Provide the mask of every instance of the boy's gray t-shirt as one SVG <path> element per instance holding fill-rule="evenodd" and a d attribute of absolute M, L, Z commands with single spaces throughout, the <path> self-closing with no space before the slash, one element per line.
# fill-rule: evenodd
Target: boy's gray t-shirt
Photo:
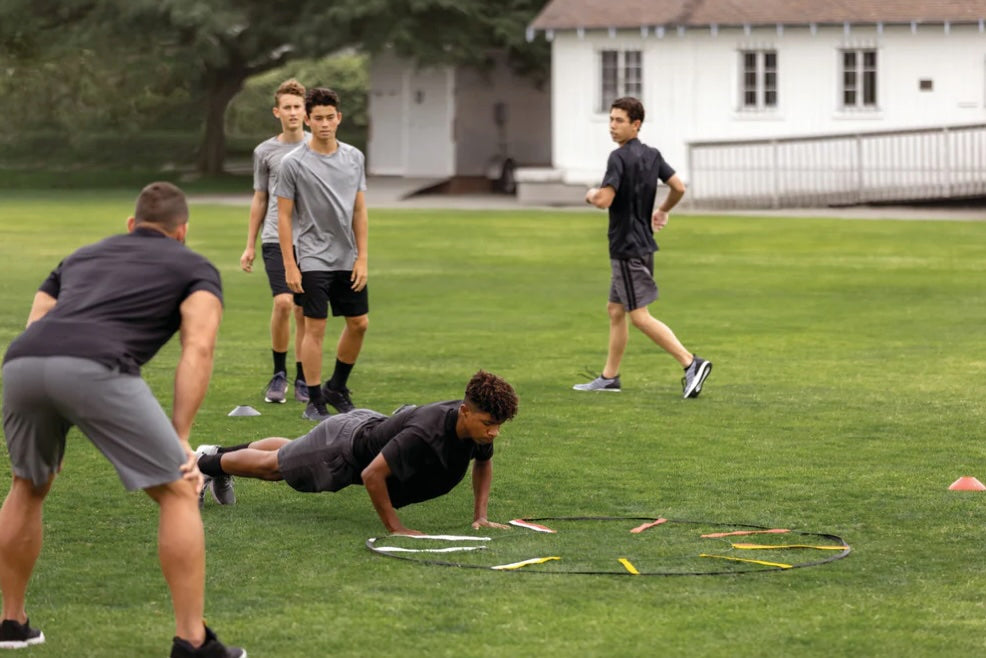
<path fill-rule="evenodd" d="M 261 242 L 265 244 L 278 243 L 278 215 L 276 189 L 280 163 L 285 155 L 298 147 L 312 135 L 306 132 L 302 141 L 290 142 L 282 142 L 275 136 L 259 144 L 253 151 L 253 190 L 267 192 L 267 208 L 261 231 Z"/>
<path fill-rule="evenodd" d="M 353 268 L 357 254 L 352 225 L 354 205 L 357 192 L 366 190 L 365 159 L 362 151 L 348 144 L 339 142 L 337 150 L 329 156 L 313 152 L 306 141 L 281 159 L 276 196 L 294 200 L 293 231 L 299 269 L 303 271 L 348 271 Z"/>

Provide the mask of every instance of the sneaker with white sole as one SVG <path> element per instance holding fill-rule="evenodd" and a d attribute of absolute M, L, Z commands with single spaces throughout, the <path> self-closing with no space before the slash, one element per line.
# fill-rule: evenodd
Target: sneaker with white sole
<path fill-rule="evenodd" d="M 247 654 L 244 649 L 237 647 L 227 647 L 219 641 L 215 633 L 206 626 L 206 640 L 200 647 L 193 647 L 189 642 L 176 636 L 174 638 L 170 658 L 247 658 Z"/>
<path fill-rule="evenodd" d="M 606 378 L 600 375 L 591 381 L 583 384 L 577 384 L 573 386 L 573 390 L 584 391 L 594 391 L 617 392 L 621 392 L 621 386 L 619 376 L 612 378 Z"/>
<path fill-rule="evenodd" d="M 217 454 L 219 446 L 210 444 L 202 444 L 196 448 L 195 453 L 197 460 L 206 455 L 213 455 Z M 202 488 L 199 493 L 199 507 L 201 510 L 204 506 L 205 495 L 207 490 L 211 489 L 212 482 L 214 478 L 203 473 L 204 482 Z"/>
<path fill-rule="evenodd" d="M 265 390 L 264 397 L 265 402 L 272 403 L 278 403 L 282 404 L 286 402 L 286 394 L 288 383 L 285 371 L 278 371 L 270 380 Z"/>
<path fill-rule="evenodd" d="M 712 363 L 699 357 L 693 355 L 693 361 L 685 370 L 685 376 L 681 379 L 683 389 L 682 398 L 695 398 L 699 396 L 704 382 L 711 372 L 712 367 Z"/>
<path fill-rule="evenodd" d="M 13 620 L 7 619 L 0 622 L 0 649 L 18 649 L 45 643 L 45 636 L 41 630 L 33 628 L 29 625 L 29 619 L 23 624 Z"/>

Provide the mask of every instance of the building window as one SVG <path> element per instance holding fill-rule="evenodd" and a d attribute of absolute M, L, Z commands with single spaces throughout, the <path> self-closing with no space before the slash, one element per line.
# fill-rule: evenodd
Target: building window
<path fill-rule="evenodd" d="M 623 96 L 631 96 L 641 99 L 642 95 L 642 51 L 634 50 L 621 51 L 613 50 L 601 51 L 601 92 L 599 106 L 599 111 L 604 113 L 609 111 L 611 103 L 616 99 Z"/>
<path fill-rule="evenodd" d="M 740 52 L 741 68 L 741 84 L 740 105 L 743 110 L 753 110 L 776 109 L 778 101 L 777 80 L 777 52 L 772 50 L 749 50 Z"/>
<path fill-rule="evenodd" d="M 877 92 L 876 88 L 877 74 L 877 50 L 865 49 L 867 50 L 842 50 L 842 96 L 844 109 L 863 108 L 877 108 Z"/>

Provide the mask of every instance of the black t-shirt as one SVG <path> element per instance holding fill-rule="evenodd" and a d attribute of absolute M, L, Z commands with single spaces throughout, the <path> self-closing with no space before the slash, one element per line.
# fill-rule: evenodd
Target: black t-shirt
<path fill-rule="evenodd" d="M 634 138 L 610 153 L 607 164 L 607 168 L 601 187 L 611 186 L 616 192 L 609 210 L 609 228 L 608 232 L 610 257 L 614 259 L 623 259 L 643 257 L 656 251 L 658 247 L 653 237 L 651 222 L 657 189 L 658 179 L 666 183 L 676 172 L 667 164 L 658 150 L 643 143 Z"/>
<path fill-rule="evenodd" d="M 57 303 L 45 316 L 32 324 L 10 344 L 4 358 L 4 363 L 19 357 L 42 356 L 69 356 L 89 359 L 128 374 L 139 374 L 141 366 L 148 362 L 179 328 L 181 323 L 180 304 L 195 291 L 206 290 L 222 300 L 221 278 L 218 271 L 208 260 L 177 241 L 153 229 L 137 228 L 131 233 L 113 236 L 79 249 L 62 261 L 42 284 L 39 290 L 56 298 Z"/>
<path fill-rule="evenodd" d="M 486 461 L 493 457 L 493 444 L 479 444 L 471 439 L 458 438 L 455 428 L 461 400 L 434 403 L 411 409 L 382 420 L 369 422 L 355 437 L 353 451 L 360 470 L 366 467 L 377 454 L 382 454 L 393 475 L 386 481 L 392 505 L 396 508 L 445 495 L 463 479 L 471 459 Z"/>

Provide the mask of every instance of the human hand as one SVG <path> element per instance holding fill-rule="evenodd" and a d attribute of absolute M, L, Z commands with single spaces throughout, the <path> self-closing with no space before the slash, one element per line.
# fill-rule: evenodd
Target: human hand
<path fill-rule="evenodd" d="M 290 290 L 295 293 L 304 293 L 301 282 L 302 279 L 300 270 L 296 264 L 289 265 L 285 264 L 285 277 L 286 283 Z"/>
<path fill-rule="evenodd" d="M 182 473 L 182 479 L 192 483 L 195 488 L 196 494 L 200 493 L 204 485 L 204 477 L 198 468 L 197 463 L 198 456 L 192 451 L 190 447 L 186 445 L 185 448 L 187 461 L 179 466 Z"/>
<path fill-rule="evenodd" d="M 241 269 L 245 272 L 252 272 L 252 265 L 255 258 L 255 248 L 251 247 L 247 247 L 244 251 L 240 258 L 240 263 Z"/>
<path fill-rule="evenodd" d="M 593 204 L 593 200 L 595 196 L 599 189 L 594 187 L 588 189 L 585 196 L 585 202 L 589 204 Z"/>
<path fill-rule="evenodd" d="M 478 529 L 482 527 L 486 527 L 500 529 L 511 529 L 509 525 L 502 524 L 490 521 L 484 517 L 476 520 L 472 524 L 472 529 Z"/>
<path fill-rule="evenodd" d="M 652 221 L 652 228 L 655 232 L 659 231 L 667 225 L 669 219 L 669 215 L 666 211 L 657 210 L 653 212 Z"/>
<path fill-rule="evenodd" d="M 351 275 L 350 279 L 352 283 L 351 287 L 354 291 L 359 292 L 366 286 L 368 277 L 368 269 L 366 260 L 358 258 L 355 263 Z"/>

